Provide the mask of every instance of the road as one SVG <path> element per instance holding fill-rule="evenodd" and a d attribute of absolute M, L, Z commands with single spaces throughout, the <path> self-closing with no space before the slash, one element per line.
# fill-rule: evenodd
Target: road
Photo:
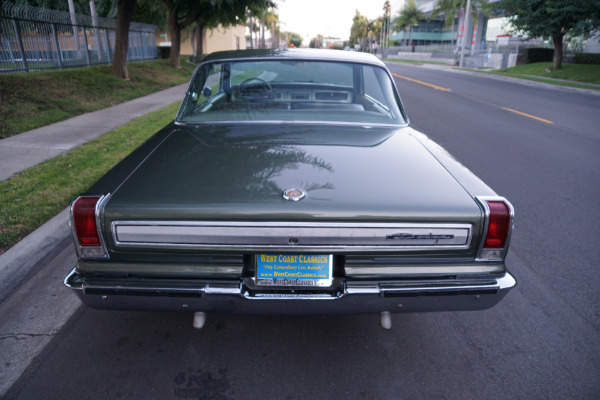
<path fill-rule="evenodd" d="M 394 64 L 390 65 L 413 125 L 433 138 L 515 206 L 517 222 L 507 262 L 519 284 L 496 308 L 479 312 L 393 315 L 393 330 L 380 329 L 377 316 L 290 317 L 209 316 L 204 330 L 193 330 L 191 315 L 133 312 L 107 312 L 81 307 L 7 393 L 6 399 L 90 399 L 243 399 L 399 399 L 516 399 L 594 399 L 600 396 L 600 305 L 598 263 L 600 176 L 600 96 L 545 89 L 491 79 L 483 76 Z M 52 263 L 66 272 L 73 260 L 68 250 Z"/>

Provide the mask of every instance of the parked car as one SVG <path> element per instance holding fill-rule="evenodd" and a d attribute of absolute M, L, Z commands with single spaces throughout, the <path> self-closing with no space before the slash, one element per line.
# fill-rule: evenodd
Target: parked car
<path fill-rule="evenodd" d="M 383 326 L 390 327 L 389 313 L 485 309 L 497 304 L 516 283 L 504 265 L 513 226 L 513 207 L 428 137 L 410 127 L 392 76 L 381 61 L 369 54 L 328 50 L 286 49 L 282 50 L 220 52 L 209 55 L 195 71 L 176 118 L 117 165 L 71 204 L 71 224 L 79 260 L 65 281 L 90 306 L 103 309 L 180 311 L 195 312 L 197 325 L 201 327 L 206 313 L 295 314 L 339 314 L 380 313 Z"/>

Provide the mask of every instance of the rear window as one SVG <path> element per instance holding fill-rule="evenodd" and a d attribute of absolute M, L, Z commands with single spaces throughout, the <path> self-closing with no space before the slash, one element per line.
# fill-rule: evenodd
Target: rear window
<path fill-rule="evenodd" d="M 371 65 L 333 62 L 293 60 L 261 60 L 202 64 L 196 72 L 177 119 L 182 122 L 277 121 L 353 122 L 375 124 L 405 124 L 400 104 L 389 76 L 383 68 Z"/>

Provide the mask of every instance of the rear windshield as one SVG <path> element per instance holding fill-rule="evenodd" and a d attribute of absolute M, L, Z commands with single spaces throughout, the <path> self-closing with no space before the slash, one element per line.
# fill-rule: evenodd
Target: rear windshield
<path fill-rule="evenodd" d="M 405 124 L 405 119 L 401 111 L 401 106 L 389 76 L 383 68 L 370 65 L 333 62 L 286 60 L 262 60 L 203 64 L 196 72 L 177 119 L 182 122 L 251 121 L 307 121 L 350 122 L 373 124 Z"/>

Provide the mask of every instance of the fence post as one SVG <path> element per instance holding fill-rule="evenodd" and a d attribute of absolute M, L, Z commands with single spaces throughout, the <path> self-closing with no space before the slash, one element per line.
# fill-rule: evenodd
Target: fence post
<path fill-rule="evenodd" d="M 109 63 L 112 63 L 112 52 L 109 35 L 108 32 L 108 28 L 105 28 L 105 33 L 107 44 L 107 51 Z"/>
<path fill-rule="evenodd" d="M 59 66 L 60 69 L 64 68 L 63 67 L 63 61 L 62 52 L 56 29 L 56 25 L 53 23 L 51 24 L 53 39 L 54 39 L 54 43 L 57 50 L 58 55 L 57 59 Z"/>
<path fill-rule="evenodd" d="M 87 66 L 90 66 L 90 58 L 88 48 L 88 44 L 86 31 L 86 27 L 84 25 L 83 30 L 84 38 L 85 54 L 85 55 Z"/>
<path fill-rule="evenodd" d="M 141 48 L 142 60 L 145 60 L 144 43 L 143 31 L 139 31 L 140 43 Z"/>
<path fill-rule="evenodd" d="M 29 72 L 27 63 L 27 59 L 24 48 L 20 32 L 20 28 L 17 20 L 13 18 L 13 25 L 17 39 L 17 41 L 21 55 L 22 59 L 22 63 L 23 69 L 25 72 Z"/>

